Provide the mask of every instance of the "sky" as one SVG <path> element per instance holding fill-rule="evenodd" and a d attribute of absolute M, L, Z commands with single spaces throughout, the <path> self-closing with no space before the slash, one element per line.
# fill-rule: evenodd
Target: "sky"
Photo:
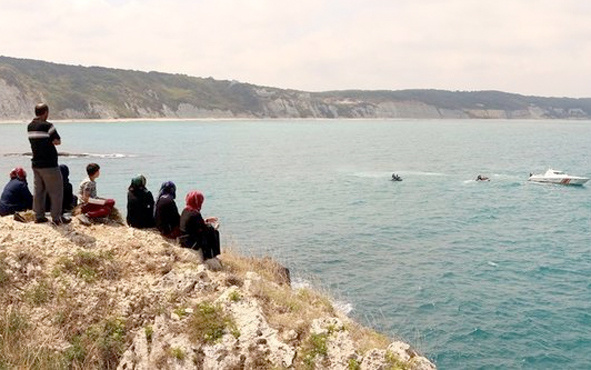
<path fill-rule="evenodd" d="M 470 91 L 479 90 L 497 90 L 528 95 L 560 97 L 591 97 L 591 1 L 584 0 L 238 0 L 2 0 L 0 11 L 0 55 L 77 65 L 175 73 L 289 89 L 320 91 L 356 89 L 373 90 L 433 89 Z"/>

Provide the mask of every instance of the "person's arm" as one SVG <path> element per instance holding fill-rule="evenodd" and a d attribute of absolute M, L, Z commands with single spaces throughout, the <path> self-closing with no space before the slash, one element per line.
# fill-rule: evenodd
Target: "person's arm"
<path fill-rule="evenodd" d="M 61 144 L 61 138 L 57 131 L 53 125 L 54 124 L 50 124 L 50 128 L 48 131 L 48 133 L 53 144 L 53 145 L 57 146 Z"/>

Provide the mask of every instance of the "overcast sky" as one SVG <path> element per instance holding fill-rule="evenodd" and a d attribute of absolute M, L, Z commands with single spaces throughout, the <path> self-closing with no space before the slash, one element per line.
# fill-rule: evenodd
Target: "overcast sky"
<path fill-rule="evenodd" d="M 147 71 L 151 70 L 310 91 L 353 89 L 398 89 L 429 88 L 452 90 L 498 90 L 528 95 L 551 96 L 591 97 L 591 0 L 234 0 L 2 0 L 0 8 L 0 55 L 88 66 L 100 66 Z"/>

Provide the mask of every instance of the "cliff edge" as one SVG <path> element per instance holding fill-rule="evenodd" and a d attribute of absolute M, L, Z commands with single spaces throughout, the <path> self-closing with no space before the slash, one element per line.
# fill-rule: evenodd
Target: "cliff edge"
<path fill-rule="evenodd" d="M 292 289 L 288 270 L 269 258 L 252 258 L 225 251 L 220 257 L 222 269 L 216 272 L 203 264 L 198 253 L 182 248 L 153 231 L 138 230 L 115 224 L 97 224 L 87 227 L 75 220 L 70 224 L 57 227 L 46 224 L 21 223 L 9 216 L 0 218 L 0 303 L 3 309 L 0 315 L 0 368 L 28 368 L 61 369 L 67 368 L 154 369 L 435 369 L 434 365 L 404 342 L 391 340 L 358 324 L 334 308 L 328 297 L 308 288 Z"/>

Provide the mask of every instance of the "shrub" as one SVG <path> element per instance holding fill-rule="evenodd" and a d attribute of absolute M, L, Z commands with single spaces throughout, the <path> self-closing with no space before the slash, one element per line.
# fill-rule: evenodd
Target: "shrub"
<path fill-rule="evenodd" d="M 227 331 L 236 337 L 240 336 L 235 323 L 231 317 L 225 313 L 219 305 L 214 305 L 209 302 L 202 302 L 196 306 L 188 324 L 188 331 L 191 339 L 195 342 L 213 343 L 222 338 L 223 334 Z"/>

